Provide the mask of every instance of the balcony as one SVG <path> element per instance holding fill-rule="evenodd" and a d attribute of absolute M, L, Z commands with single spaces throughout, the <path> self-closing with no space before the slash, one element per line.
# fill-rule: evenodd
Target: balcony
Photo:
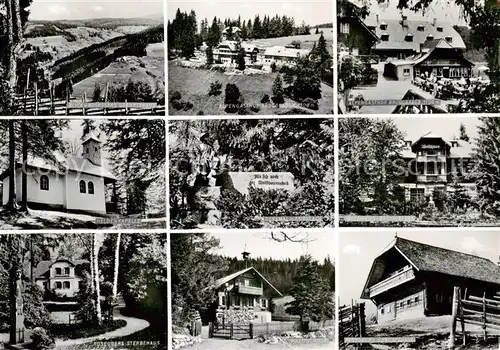
<path fill-rule="evenodd" d="M 263 295 L 263 288 L 261 287 L 248 286 L 242 285 L 238 285 L 237 288 L 237 292 L 241 294 L 254 295 L 260 296 Z"/>
<path fill-rule="evenodd" d="M 446 158 L 447 159 L 445 155 L 420 155 L 416 157 L 417 162 L 424 162 L 422 163 L 431 162 L 446 162 Z"/>
<path fill-rule="evenodd" d="M 445 175 L 432 175 L 428 174 L 426 175 L 417 175 L 417 182 L 424 183 L 443 182 L 447 182 L 447 176 Z"/>
<path fill-rule="evenodd" d="M 382 281 L 372 286 L 368 289 L 368 293 L 370 298 L 380 294 L 390 289 L 407 282 L 415 278 L 414 272 L 411 266 L 408 265 L 388 277 Z"/>

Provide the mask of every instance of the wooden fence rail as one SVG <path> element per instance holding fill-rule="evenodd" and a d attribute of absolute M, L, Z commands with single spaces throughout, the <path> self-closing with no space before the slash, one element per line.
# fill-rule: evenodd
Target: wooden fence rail
<path fill-rule="evenodd" d="M 477 334 L 477 332 L 466 331 L 465 326 L 467 324 L 481 326 L 481 336 L 485 342 L 489 336 L 498 336 L 500 331 L 500 300 L 500 296 L 493 296 L 493 298 L 487 298 L 486 293 L 483 293 L 482 297 L 470 295 L 467 296 L 467 289 L 463 290 L 463 296 L 461 287 L 454 287 L 452 310 L 452 322 L 448 348 L 454 348 L 457 334 L 457 322 L 460 322 L 461 334 L 463 345 L 465 345 L 467 334 Z"/>
<path fill-rule="evenodd" d="M 356 303 L 352 302 L 351 305 L 339 307 L 339 319 L 338 323 L 339 331 L 339 349 L 347 349 L 353 347 L 344 340 L 347 338 L 358 338 L 365 337 L 366 335 L 365 307 L 365 303 Z"/>

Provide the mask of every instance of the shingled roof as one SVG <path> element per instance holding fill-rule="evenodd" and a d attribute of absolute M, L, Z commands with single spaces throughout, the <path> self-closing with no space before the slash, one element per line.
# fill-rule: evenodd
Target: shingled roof
<path fill-rule="evenodd" d="M 268 280 L 253 267 L 249 267 L 247 268 L 239 271 L 214 281 L 213 286 L 216 289 L 220 288 L 220 287 L 239 276 L 247 272 L 251 271 L 261 277 L 263 281 L 273 289 L 278 295 L 282 296 L 282 293 L 277 290 Z"/>
<path fill-rule="evenodd" d="M 421 20 L 406 20 L 406 25 L 402 26 L 402 20 L 398 19 L 379 19 L 378 22 L 376 17 L 370 16 L 364 21 L 368 28 L 374 28 L 375 34 L 380 38 L 383 32 L 389 35 L 388 41 L 380 41 L 375 47 L 375 49 L 384 50 L 412 50 L 416 52 L 420 52 L 420 44 L 425 44 L 428 38 L 437 39 L 450 37 L 452 46 L 457 49 L 466 49 L 466 46 L 460 34 L 455 30 L 451 24 L 444 22 L 437 22 L 433 23 Z M 409 33 L 414 37 L 412 42 L 405 41 L 405 38 Z M 381 23 L 387 24 L 387 28 L 381 29 Z M 438 31 L 439 27 L 443 31 Z"/>
<path fill-rule="evenodd" d="M 439 135 L 432 132 L 428 132 L 420 137 L 419 139 L 412 143 L 412 147 L 421 140 L 426 139 L 433 139 L 440 138 L 450 147 L 450 151 L 449 158 L 470 158 L 473 156 L 474 148 L 472 143 L 462 140 L 446 140 Z M 403 158 L 415 158 L 416 154 L 410 149 L 406 148 L 402 153 Z"/>
<path fill-rule="evenodd" d="M 87 264 L 89 263 L 89 261 L 84 259 L 80 259 L 72 260 L 68 258 L 62 257 L 60 257 L 53 261 L 49 260 L 44 260 L 40 261 L 36 267 L 34 275 L 36 279 L 42 278 L 41 279 L 47 278 L 49 277 L 48 273 L 50 269 L 50 268 L 54 263 L 59 262 L 65 261 L 75 266 Z"/>
<path fill-rule="evenodd" d="M 438 247 L 406 239 L 398 237 L 396 237 L 392 244 L 379 256 L 374 261 L 361 298 L 367 298 L 366 289 L 379 282 L 380 277 L 374 276 L 374 266 L 382 261 L 386 253 L 392 250 L 397 250 L 418 272 L 427 272 L 436 273 L 496 284 L 500 285 L 500 267 L 489 259 L 470 254 Z"/>

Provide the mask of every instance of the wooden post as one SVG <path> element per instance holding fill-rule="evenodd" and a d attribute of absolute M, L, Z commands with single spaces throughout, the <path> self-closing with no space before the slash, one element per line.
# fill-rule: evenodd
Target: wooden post
<path fill-rule="evenodd" d="M 34 84 L 35 94 L 35 116 L 37 116 L 39 115 L 38 96 L 38 90 L 37 83 L 35 80 Z"/>
<path fill-rule="evenodd" d="M 213 323 L 211 322 L 209 322 L 209 335 L 208 333 L 209 338 L 213 338 Z"/>
<path fill-rule="evenodd" d="M 452 322 L 450 335 L 448 347 L 450 349 L 454 348 L 456 332 L 456 324 L 458 312 L 458 307 L 459 307 L 458 303 L 459 293 L 460 288 L 455 286 L 454 289 L 453 295 L 452 314 Z"/>
<path fill-rule="evenodd" d="M 26 115 L 27 99 L 27 90 L 25 87 L 23 97 L 23 114 Z"/>
<path fill-rule="evenodd" d="M 359 316 L 360 332 L 360 337 L 365 337 L 366 335 L 366 328 L 365 309 L 365 303 L 361 303 L 360 306 Z"/>
<path fill-rule="evenodd" d="M 487 339 L 486 322 L 486 294 L 487 293 L 483 292 L 483 331 L 484 341 L 488 340 Z"/>
<path fill-rule="evenodd" d="M 49 89 L 50 93 L 51 105 L 50 109 L 50 113 L 51 115 L 55 114 L 55 96 L 54 82 L 52 82 Z"/>
<path fill-rule="evenodd" d="M 127 103 L 128 103 L 127 98 L 125 101 L 125 114 L 128 115 L 129 113 L 129 111 Z"/>
<path fill-rule="evenodd" d="M 253 339 L 253 323 L 250 323 L 249 326 L 249 331 L 250 339 Z"/>
<path fill-rule="evenodd" d="M 269 323 L 266 323 L 266 335 L 270 334 L 269 333 Z"/>
<path fill-rule="evenodd" d="M 69 88 L 70 87 L 66 86 L 66 110 L 65 114 L 68 115 L 69 115 L 69 103 L 70 99 Z"/>
<path fill-rule="evenodd" d="M 466 342 L 465 323 L 464 313 L 463 308 L 462 300 L 461 289 L 459 289 L 459 301 L 458 299 L 459 305 L 459 314 L 461 326 L 462 338 L 463 344 L 465 347 Z"/>
<path fill-rule="evenodd" d="M 233 337 L 233 329 L 234 331 L 233 327 L 233 323 L 231 323 L 230 326 L 230 339 L 234 338 Z"/>
<path fill-rule="evenodd" d="M 29 88 L 30 76 L 30 68 L 28 68 L 27 77 L 26 86 L 26 90 L 30 89 Z"/>

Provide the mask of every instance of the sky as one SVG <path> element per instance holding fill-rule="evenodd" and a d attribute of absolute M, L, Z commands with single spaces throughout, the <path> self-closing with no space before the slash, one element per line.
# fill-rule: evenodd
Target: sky
<path fill-rule="evenodd" d="M 225 19 L 226 18 L 236 19 L 241 14 L 241 20 L 254 19 L 255 15 L 259 14 L 261 18 L 265 15 L 273 16 L 277 14 L 281 16 L 285 15 L 294 18 L 296 25 L 300 25 L 304 20 L 308 25 L 314 25 L 333 22 L 333 1 L 329 0 L 316 0 L 312 1 L 304 0 L 300 1 L 296 0 L 276 0 L 272 1 L 256 0 L 252 1 L 240 0 L 223 1 L 217 0 L 209 0 L 205 1 L 167 1 L 167 18 L 171 20 L 175 18 L 175 14 L 178 8 L 183 12 L 195 11 L 198 22 L 207 17 L 210 24 L 214 17 Z"/>
<path fill-rule="evenodd" d="M 360 300 L 361 293 L 374 260 L 393 241 L 397 231 L 371 231 L 351 232 L 341 232 L 339 238 L 339 254 L 337 270 L 339 272 L 338 291 L 341 305 L 350 303 L 352 299 L 366 302 L 367 308 L 367 314 L 374 314 L 376 309 L 373 303 L 369 300 Z M 397 232 L 398 237 L 404 238 L 435 246 L 481 256 L 497 262 L 500 254 L 499 239 L 500 231 L 458 231 L 439 231 L 431 230 L 423 231 Z"/>
<path fill-rule="evenodd" d="M 462 25 L 467 24 L 461 15 L 461 8 L 455 4 L 454 1 L 442 0 L 433 0 L 432 4 L 424 14 L 421 12 L 416 13 L 409 10 L 404 10 L 403 14 L 407 16 L 409 20 L 427 20 L 432 21 L 433 17 L 437 19 L 437 21 L 446 22 L 453 24 Z M 350 0 L 356 4 L 361 5 L 366 3 L 369 4 L 370 16 L 377 14 L 379 14 L 380 19 L 401 19 L 401 13 L 399 9 L 397 9 L 398 0 L 388 0 L 384 5 L 378 5 L 377 0 Z"/>
<path fill-rule="evenodd" d="M 241 253 L 245 251 L 250 252 L 250 257 L 256 258 L 260 257 L 264 258 L 283 259 L 297 259 L 302 255 L 309 253 L 316 260 L 322 261 L 328 256 L 333 259 L 336 252 L 336 245 L 334 230 L 321 233 L 309 233 L 302 231 L 297 231 L 298 237 L 307 239 L 308 243 L 285 242 L 281 243 L 270 238 L 270 233 L 240 232 L 236 231 L 213 234 L 211 235 L 221 240 L 220 241 L 221 248 L 214 253 L 225 256 L 242 258 Z M 276 235 L 281 234 L 277 230 Z"/>
<path fill-rule="evenodd" d="M 30 20 L 58 20 L 67 19 L 71 20 L 80 19 L 107 18 L 105 17 L 120 18 L 153 17 L 163 17 L 163 10 L 164 6 L 162 0 L 105 0 L 101 1 L 83 0 L 66 0 L 62 1 L 44 0 L 33 0 L 30 10 L 31 10 Z"/>
<path fill-rule="evenodd" d="M 406 134 L 405 139 L 415 141 L 421 136 L 429 132 L 430 131 L 441 136 L 447 140 L 451 140 L 454 136 L 458 137 L 459 133 L 460 123 L 464 124 L 468 135 L 471 140 L 478 137 L 477 128 L 480 123 L 479 119 L 474 117 L 465 117 L 461 118 L 449 117 L 405 117 L 403 118 L 392 118 L 398 128 Z"/>

